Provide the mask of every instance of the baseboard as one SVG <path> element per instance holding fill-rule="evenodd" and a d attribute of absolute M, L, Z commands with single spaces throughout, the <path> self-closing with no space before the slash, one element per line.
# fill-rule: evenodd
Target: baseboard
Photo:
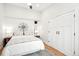
<path fill-rule="evenodd" d="M 56 55 L 54 56 L 65 56 L 64 53 L 63 53 L 56 49 L 52 47 L 51 47 L 45 43 L 44 44 L 46 49 L 48 49 L 48 51 L 54 54 Z"/>

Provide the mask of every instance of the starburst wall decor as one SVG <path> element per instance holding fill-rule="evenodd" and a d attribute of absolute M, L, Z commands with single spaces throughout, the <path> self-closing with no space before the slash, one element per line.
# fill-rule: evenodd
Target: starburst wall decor
<path fill-rule="evenodd" d="M 25 23 L 21 23 L 21 25 L 20 23 L 18 27 L 21 32 L 22 30 L 23 35 L 25 35 L 25 31 L 29 30 L 28 29 L 28 25 Z"/>

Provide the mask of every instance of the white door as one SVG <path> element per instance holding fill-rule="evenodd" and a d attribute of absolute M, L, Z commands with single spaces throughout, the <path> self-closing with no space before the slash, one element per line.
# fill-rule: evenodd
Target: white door
<path fill-rule="evenodd" d="M 78 55 L 79 57 L 79 8 L 75 10 L 75 34 L 76 32 L 75 37 L 75 55 Z"/>
<path fill-rule="evenodd" d="M 70 12 L 69 12 L 65 14 L 64 14 L 53 19 L 52 18 L 49 24 L 49 28 L 52 38 L 52 40 L 51 41 L 53 46 L 51 47 L 54 47 L 61 51 L 62 52 L 66 55 L 74 55 L 74 11 Z"/>

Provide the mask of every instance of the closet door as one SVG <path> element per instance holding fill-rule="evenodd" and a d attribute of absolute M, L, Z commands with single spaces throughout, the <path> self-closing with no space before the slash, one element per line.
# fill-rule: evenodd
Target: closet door
<path fill-rule="evenodd" d="M 50 34 L 49 40 L 53 48 L 53 47 L 58 50 L 62 52 L 64 51 L 64 45 L 63 45 L 64 44 L 64 27 L 63 26 L 51 26 L 50 33 L 49 34 Z M 53 23 L 53 22 L 52 22 Z M 53 24 L 52 25 L 53 25 Z"/>
<path fill-rule="evenodd" d="M 64 53 L 66 55 L 74 55 L 74 11 L 70 11 L 72 12 L 69 12 L 65 14 L 59 16 L 53 19 L 52 18 L 49 25 L 49 29 L 51 34 L 52 40 L 51 39 L 52 44 L 52 48 L 53 47 Z"/>
<path fill-rule="evenodd" d="M 75 55 L 79 56 L 79 9 L 78 7 L 75 11 Z"/>

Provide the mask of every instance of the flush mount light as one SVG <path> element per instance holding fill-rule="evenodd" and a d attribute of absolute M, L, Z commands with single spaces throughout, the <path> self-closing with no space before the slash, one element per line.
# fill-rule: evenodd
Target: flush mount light
<path fill-rule="evenodd" d="M 28 6 L 31 10 L 32 8 L 32 3 L 27 3 Z"/>

